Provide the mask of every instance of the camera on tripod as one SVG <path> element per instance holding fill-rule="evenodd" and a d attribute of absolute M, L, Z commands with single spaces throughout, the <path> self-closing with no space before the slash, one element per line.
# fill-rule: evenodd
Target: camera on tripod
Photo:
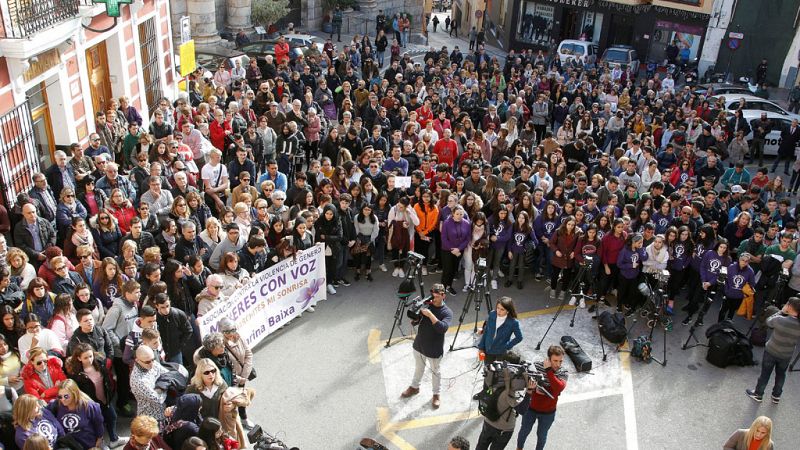
<path fill-rule="evenodd" d="M 579 263 L 580 266 L 584 267 L 589 270 L 591 270 L 594 262 L 594 258 L 590 255 L 582 255 L 582 259 Z"/>
<path fill-rule="evenodd" d="M 486 258 L 482 257 L 479 257 L 477 261 L 475 267 L 476 267 L 476 271 L 481 274 L 485 272 L 487 268 L 487 262 Z"/>
<path fill-rule="evenodd" d="M 720 285 L 724 285 L 726 281 L 727 277 L 727 267 L 723 266 L 722 266 L 719 271 L 718 275 L 717 276 L 717 284 Z"/>
<path fill-rule="evenodd" d="M 296 447 L 290 448 L 280 440 L 268 433 L 264 432 L 260 425 L 256 425 L 246 434 L 249 441 L 253 446 L 252 448 L 256 450 L 300 450 Z"/>
<path fill-rule="evenodd" d="M 425 256 L 422 255 L 418 253 L 411 251 L 409 251 L 407 256 L 409 265 L 414 266 L 421 266 L 425 260 Z"/>

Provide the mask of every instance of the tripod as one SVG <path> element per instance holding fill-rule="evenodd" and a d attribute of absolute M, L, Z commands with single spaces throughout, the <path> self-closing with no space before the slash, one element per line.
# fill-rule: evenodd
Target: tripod
<path fill-rule="evenodd" d="M 414 301 L 409 301 L 414 288 L 414 282 L 416 281 L 418 285 L 420 294 L 419 298 L 424 297 L 424 283 L 421 274 L 421 268 L 425 259 L 420 259 L 415 263 L 410 263 L 408 271 L 404 280 L 401 284 L 398 294 L 398 303 L 394 317 L 394 321 L 388 338 L 384 348 L 390 347 L 393 334 L 396 328 L 399 330 L 402 336 L 401 340 L 406 339 L 411 339 L 411 337 L 406 335 L 402 329 L 402 322 L 405 315 L 405 309 Z M 404 287 L 409 288 L 409 291 L 405 291 Z"/>
<path fill-rule="evenodd" d="M 487 313 L 492 311 L 492 306 L 490 292 L 487 287 L 488 275 L 484 266 L 483 270 L 479 268 L 468 288 L 468 294 L 463 307 L 456 332 L 450 347 L 449 351 L 456 351 L 475 347 L 475 344 L 469 346 L 455 347 L 455 345 L 460 329 L 470 308 L 470 305 L 474 305 L 475 317 L 475 321 L 473 329 L 473 336 L 477 335 L 478 323 L 482 301 L 485 302 Z"/>
<path fill-rule="evenodd" d="M 663 330 L 662 355 L 662 359 L 660 360 L 650 355 L 650 359 L 665 367 L 667 362 L 666 356 L 667 340 L 667 332 L 672 328 L 672 322 L 670 318 L 663 319 L 664 306 L 666 302 L 666 294 L 665 289 L 668 278 L 659 278 L 659 287 L 655 290 L 650 289 L 652 293 L 651 299 L 655 309 L 651 312 L 643 310 L 641 315 L 648 320 L 647 324 L 650 329 L 648 337 L 648 341 L 652 343 L 655 327 L 661 325 Z M 650 283 L 646 276 L 645 279 Z"/>
<path fill-rule="evenodd" d="M 560 314 L 569 298 L 576 297 L 594 299 L 594 294 L 590 295 L 583 293 L 591 288 L 587 286 L 586 280 L 587 276 L 591 273 L 592 263 L 589 258 L 585 257 L 584 262 L 580 264 L 578 272 L 568 287 L 567 291 L 552 320 L 541 338 L 537 343 L 536 350 L 541 350 L 541 345 Z M 576 307 L 571 318 L 570 327 L 574 327 L 574 322 L 577 311 Z M 606 356 L 601 336 L 601 346 L 603 349 L 604 361 L 606 360 Z M 550 287 L 554 289 L 556 287 Z"/>
<path fill-rule="evenodd" d="M 710 286 L 706 292 L 704 302 L 695 321 L 693 322 L 689 332 L 689 335 L 682 347 L 683 350 L 700 346 L 708 347 L 708 345 L 700 342 L 695 335 L 695 332 L 698 327 L 701 327 L 700 323 L 702 322 L 705 315 L 708 311 L 717 293 L 716 288 L 721 285 L 717 282 L 717 284 Z M 693 339 L 695 343 L 690 345 L 689 342 Z"/>

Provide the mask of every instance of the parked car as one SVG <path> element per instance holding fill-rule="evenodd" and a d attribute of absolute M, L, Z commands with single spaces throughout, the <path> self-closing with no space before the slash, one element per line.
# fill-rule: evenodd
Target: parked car
<path fill-rule="evenodd" d="M 608 64 L 610 68 L 617 64 L 618 64 L 622 67 L 630 67 L 631 71 L 634 77 L 638 76 L 640 65 L 640 63 L 637 52 L 633 47 L 625 45 L 614 45 L 604 50 L 600 62 L 601 65 Z"/>
<path fill-rule="evenodd" d="M 779 113 L 771 112 L 767 112 L 767 117 L 772 123 L 772 131 L 766 137 L 764 147 L 764 154 L 767 156 L 777 156 L 778 150 L 781 140 L 781 131 L 789 127 L 793 118 L 785 116 Z M 754 120 L 760 119 L 762 111 L 758 110 L 743 110 L 742 115 L 751 126 Z M 752 131 L 744 138 L 751 144 L 753 135 Z M 729 112 L 729 118 L 733 116 L 732 112 Z"/>
<path fill-rule="evenodd" d="M 322 53 L 324 48 L 324 43 L 317 37 L 312 35 L 304 34 L 285 34 L 284 37 L 290 44 L 290 46 L 295 46 L 303 48 L 304 50 L 316 47 L 319 53 Z"/>
<path fill-rule="evenodd" d="M 557 48 L 557 52 L 563 64 L 572 59 L 575 59 L 583 63 L 588 63 L 590 66 L 596 64 L 599 51 L 599 47 L 592 42 L 579 40 L 565 40 L 560 42 Z"/>
<path fill-rule="evenodd" d="M 759 112 L 764 111 L 777 114 L 790 120 L 794 118 L 800 119 L 800 115 L 791 113 L 776 103 L 757 96 L 735 93 L 724 95 L 716 95 L 708 98 L 711 103 L 716 102 L 719 98 L 724 97 L 725 101 L 725 109 L 731 112 L 741 108 L 745 111 L 755 111 Z"/>
<path fill-rule="evenodd" d="M 203 67 L 206 72 L 214 73 L 222 62 L 226 62 L 229 68 L 234 68 L 237 60 L 240 60 L 242 67 L 246 67 L 250 58 L 244 53 L 237 50 L 221 48 L 211 51 L 195 51 L 195 59 L 197 67 Z M 179 55 L 175 55 L 176 67 L 177 73 L 180 73 L 180 59 Z"/>
<path fill-rule="evenodd" d="M 697 95 L 706 95 L 704 96 L 712 95 L 716 96 L 723 95 L 727 97 L 731 94 L 742 95 L 752 95 L 752 92 L 746 87 L 739 85 L 724 83 L 708 83 L 704 84 L 700 84 L 694 88 L 693 93 Z"/>

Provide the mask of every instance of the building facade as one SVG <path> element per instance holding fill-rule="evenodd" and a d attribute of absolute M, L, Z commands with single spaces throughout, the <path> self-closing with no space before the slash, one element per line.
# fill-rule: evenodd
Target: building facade
<path fill-rule="evenodd" d="M 131 4 L 120 5 L 121 13 L 119 18 L 108 17 L 105 4 L 84 0 L 0 0 L 0 200 L 7 206 L 12 206 L 18 193 L 30 188 L 32 174 L 45 168 L 52 163 L 54 150 L 67 148 L 72 143 L 87 144 L 89 134 L 95 130 L 95 112 L 105 111 L 112 97 L 127 96 L 143 117 L 148 117 L 160 97 L 174 97 L 178 76 L 175 71 L 168 1 L 159 0 L 136 0 Z"/>
<path fill-rule="evenodd" d="M 551 51 L 556 48 L 559 42 L 566 39 L 581 39 L 596 42 L 602 50 L 614 44 L 631 45 L 636 49 L 643 63 L 647 60 L 659 61 L 665 59 L 665 49 L 670 42 L 677 40 L 686 59 L 694 59 L 700 56 L 714 0 L 486 0 L 486 33 L 487 41 L 502 48 L 526 49 L 530 48 Z"/>

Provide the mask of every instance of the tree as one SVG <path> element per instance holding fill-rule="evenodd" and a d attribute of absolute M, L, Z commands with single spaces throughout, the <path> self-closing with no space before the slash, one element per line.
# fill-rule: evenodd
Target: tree
<path fill-rule="evenodd" d="M 252 19 L 255 24 L 259 24 L 266 27 L 277 22 L 288 14 L 290 10 L 288 6 L 290 0 L 253 0 L 252 11 Z"/>

